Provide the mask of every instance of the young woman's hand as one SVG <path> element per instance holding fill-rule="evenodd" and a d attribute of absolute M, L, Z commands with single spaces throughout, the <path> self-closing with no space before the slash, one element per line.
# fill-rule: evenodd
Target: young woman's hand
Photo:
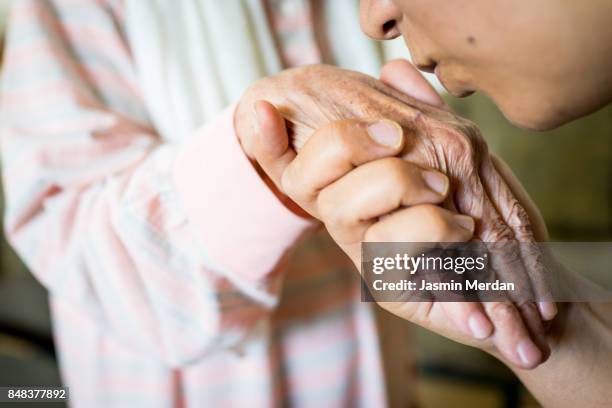
<path fill-rule="evenodd" d="M 368 122 L 375 118 L 387 118 L 396 122 L 403 128 L 406 138 L 401 157 L 424 168 L 433 168 L 445 173 L 450 179 L 450 194 L 443 204 L 445 208 L 470 216 L 476 220 L 475 238 L 484 242 L 527 243 L 522 247 L 523 281 L 534 293 L 533 299 L 550 299 L 548 288 L 542 284 L 546 273 L 539 261 L 539 254 L 528 249 L 535 248 L 536 238 L 528 215 L 494 165 L 485 142 L 476 125 L 450 112 L 420 74 L 406 61 L 393 61 L 383 69 L 381 80 L 359 73 L 325 65 L 318 65 L 292 69 L 256 82 L 245 94 L 238 106 L 235 118 L 235 126 L 246 154 L 253 158 L 253 145 L 256 140 L 256 125 L 253 119 L 253 106 L 257 100 L 266 100 L 274 104 L 286 122 L 291 144 L 298 152 L 316 130 L 336 121 L 351 119 Z M 525 318 L 533 321 L 533 328 L 543 334 L 542 319 L 551 320 L 557 312 L 553 302 L 528 302 L 516 299 Z M 295 204 L 279 191 L 274 192 L 292 209 L 296 210 Z M 498 264 L 512 264 L 514 260 L 499 253 L 497 260 Z"/>
<path fill-rule="evenodd" d="M 260 101 L 254 106 L 260 127 L 259 141 L 254 144 L 254 156 L 278 189 L 311 215 L 322 221 L 335 241 L 360 268 L 360 246 L 363 241 L 450 242 L 467 242 L 473 237 L 475 223 L 471 217 L 458 214 L 440 206 L 447 198 L 450 182 L 444 174 L 433 169 L 419 166 L 395 156 L 402 151 L 406 141 L 401 127 L 392 121 L 384 120 L 368 122 L 349 120 L 336 121 L 322 127 L 311 136 L 297 154 L 289 146 L 284 120 L 271 103 Z M 541 334 L 524 322 L 518 309 L 511 302 L 469 303 L 408 302 L 404 303 L 380 303 L 383 307 L 401 317 L 464 343 L 486 342 L 492 349 L 498 350 L 510 363 L 523 368 L 533 368 L 547 358 L 548 348 Z"/>

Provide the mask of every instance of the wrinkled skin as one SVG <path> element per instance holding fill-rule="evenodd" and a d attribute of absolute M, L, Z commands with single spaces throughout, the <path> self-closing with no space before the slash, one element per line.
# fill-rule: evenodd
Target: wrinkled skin
<path fill-rule="evenodd" d="M 407 138 L 402 157 L 421 166 L 440 170 L 449 176 L 452 191 L 444 207 L 473 217 L 476 221 L 475 238 L 486 242 L 535 243 L 529 217 L 493 164 L 485 141 L 476 125 L 450 112 L 418 101 L 367 75 L 323 65 L 317 65 L 284 71 L 278 75 L 260 80 L 248 90 L 237 108 L 235 127 L 247 154 L 250 148 L 248 135 L 256 134 L 253 120 L 239 120 L 253 117 L 252 107 L 257 100 L 266 100 L 274 104 L 286 120 L 293 146 L 298 152 L 314 131 L 329 123 L 344 119 L 373 120 L 383 118 L 393 120 L 401 125 Z M 509 298 L 516 303 L 530 331 L 543 350 L 543 328 L 540 315 L 532 302 L 536 299 L 549 298 L 543 280 L 544 272 L 538 251 L 527 251 L 523 247 L 491 261 L 503 280 L 504 264 L 512 264 L 512 272 L 524 275 L 518 281 L 526 285 L 517 291 L 520 295 Z M 414 316 L 413 321 L 427 319 L 426 307 L 418 307 L 414 312 L 423 316 Z M 380 305 L 399 315 L 394 309 L 403 307 L 399 304 Z M 517 267 L 514 261 L 517 257 L 522 260 Z M 467 343 L 466 339 L 456 339 Z"/>
<path fill-rule="evenodd" d="M 408 138 L 402 157 L 421 166 L 437 169 L 445 173 L 451 179 L 452 199 L 445 203 L 446 207 L 475 218 L 477 222 L 476 237 L 485 242 L 535 242 L 529 218 L 494 166 L 479 128 L 473 123 L 452 113 L 418 101 L 388 86 L 376 79 L 363 74 L 325 65 L 316 65 L 286 71 L 276 76 L 260 80 L 249 89 L 239 107 L 237 116 L 259 99 L 264 99 L 274 104 L 286 119 L 297 152 L 312 133 L 323 125 L 337 120 L 358 118 L 362 120 L 384 118 L 394 120 L 402 126 Z M 535 273 L 539 273 L 537 254 L 522 254 L 525 265 Z M 251 132 L 252 122 L 237 122 L 238 134 Z M 541 297 L 547 292 L 533 279 Z M 301 92 L 288 92 L 296 88 Z"/>

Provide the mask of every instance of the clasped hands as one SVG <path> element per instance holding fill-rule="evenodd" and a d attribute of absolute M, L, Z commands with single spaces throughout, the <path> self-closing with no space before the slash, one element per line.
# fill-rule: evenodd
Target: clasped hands
<path fill-rule="evenodd" d="M 258 81 L 246 91 L 236 110 L 235 127 L 244 151 L 254 162 L 273 191 L 293 211 L 311 216 L 321 221 L 340 247 L 360 269 L 360 245 L 363 241 L 402 242 L 466 242 L 475 239 L 487 242 L 533 242 L 546 239 L 545 229 L 537 211 L 528 211 L 531 206 L 517 181 L 503 164 L 491 156 L 477 126 L 451 112 L 421 75 L 407 61 L 394 61 L 384 67 L 380 80 L 358 73 L 324 65 L 292 69 Z M 505 302 L 379 302 L 380 306 L 401 317 L 457 341 L 481 348 L 519 368 L 533 368 L 545 361 L 550 353 L 545 327 L 557 312 L 555 303 L 524 301 L 510 298 Z M 522 253 L 521 281 L 535 293 L 534 299 L 547 299 L 547 293 L 536 253 Z M 497 259 L 502 264 L 511 260 Z"/>

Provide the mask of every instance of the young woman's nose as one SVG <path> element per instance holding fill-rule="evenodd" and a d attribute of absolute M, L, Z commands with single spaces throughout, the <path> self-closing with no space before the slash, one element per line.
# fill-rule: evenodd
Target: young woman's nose
<path fill-rule="evenodd" d="M 392 0 L 361 0 L 360 5 L 360 13 L 361 27 L 365 34 L 374 39 L 379 40 L 387 40 L 395 38 L 400 35 L 399 26 L 402 16 L 401 12 L 394 4 Z"/>

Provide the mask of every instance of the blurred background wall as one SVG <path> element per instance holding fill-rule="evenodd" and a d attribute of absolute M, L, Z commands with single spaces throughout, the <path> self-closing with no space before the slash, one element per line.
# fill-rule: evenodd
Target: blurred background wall
<path fill-rule="evenodd" d="M 447 99 L 457 111 L 480 125 L 493 150 L 508 162 L 540 208 L 548 224 L 552 240 L 589 241 L 606 241 L 612 239 L 612 107 L 554 131 L 536 134 L 517 129 L 508 124 L 494 105 L 482 96 L 475 95 L 465 100 Z M 45 291 L 34 279 L 5 242 L 4 237 L 0 235 L 0 385 L 58 385 L 60 381 L 55 360 Z M 415 327 L 416 345 L 420 375 L 419 388 L 423 407 L 518 407 L 537 406 L 511 373 L 499 363 L 482 352 L 456 344 Z M 0 0 L 0 34 L 3 30 L 9 0 Z M 405 55 L 404 47 L 400 40 L 395 43 L 399 55 Z"/>

